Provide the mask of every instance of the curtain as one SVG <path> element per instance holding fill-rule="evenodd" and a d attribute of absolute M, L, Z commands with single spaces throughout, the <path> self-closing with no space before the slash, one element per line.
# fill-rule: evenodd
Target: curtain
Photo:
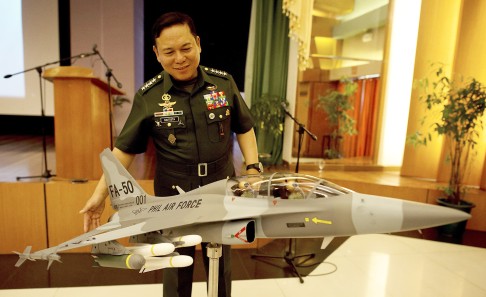
<path fill-rule="evenodd" d="M 288 30 L 289 23 L 288 19 L 282 12 L 282 0 L 266 0 L 264 1 L 254 1 L 255 9 L 253 10 L 256 15 L 255 20 L 253 39 L 254 43 L 252 62 L 253 60 L 251 88 L 250 93 L 251 94 L 252 110 L 259 100 L 270 97 L 276 97 L 281 98 L 281 102 L 285 102 L 288 66 L 289 45 Z M 282 156 L 283 134 L 277 135 L 257 126 L 255 129 L 257 140 L 259 153 L 270 156 L 261 161 L 270 164 L 282 164 Z M 280 106 L 275 106 L 275 108 L 280 108 Z"/>
<path fill-rule="evenodd" d="M 378 106 L 378 96 L 380 80 L 379 78 L 370 78 L 368 79 L 358 79 L 356 82 L 358 85 L 356 92 L 352 100 L 354 100 L 354 109 L 349 111 L 351 116 L 355 119 L 357 134 L 352 136 L 345 136 L 343 139 L 343 147 L 342 149 L 343 157 L 347 158 L 354 157 L 373 157 L 374 149 L 373 145 L 375 141 Z M 341 89 L 344 87 L 341 82 L 337 89 Z"/>

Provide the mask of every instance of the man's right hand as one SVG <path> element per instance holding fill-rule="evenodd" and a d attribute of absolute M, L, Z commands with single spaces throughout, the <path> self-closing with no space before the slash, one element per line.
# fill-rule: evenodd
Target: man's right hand
<path fill-rule="evenodd" d="M 108 192 L 104 175 L 102 175 L 91 198 L 88 200 L 83 208 L 79 213 L 84 215 L 84 232 L 87 232 L 100 226 L 100 219 L 105 207 L 105 200 L 108 196 Z M 126 153 L 114 147 L 113 152 L 114 156 L 116 157 L 125 168 L 128 168 L 134 159 L 135 155 Z"/>
<path fill-rule="evenodd" d="M 100 219 L 105 207 L 105 197 L 102 197 L 99 195 L 94 194 L 86 203 L 82 210 L 80 210 L 79 214 L 84 214 L 84 232 L 87 232 L 100 226 Z"/>

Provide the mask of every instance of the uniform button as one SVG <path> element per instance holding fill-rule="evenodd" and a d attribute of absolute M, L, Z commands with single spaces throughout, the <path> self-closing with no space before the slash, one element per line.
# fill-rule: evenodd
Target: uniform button
<path fill-rule="evenodd" d="M 221 115 L 219 115 L 219 118 L 222 119 L 224 117 Z"/>
<path fill-rule="evenodd" d="M 172 127 L 170 126 L 173 124 L 169 123 L 167 125 L 168 127 Z"/>
<path fill-rule="evenodd" d="M 215 114 L 214 113 L 211 113 L 210 112 L 209 117 L 211 120 L 215 118 Z"/>

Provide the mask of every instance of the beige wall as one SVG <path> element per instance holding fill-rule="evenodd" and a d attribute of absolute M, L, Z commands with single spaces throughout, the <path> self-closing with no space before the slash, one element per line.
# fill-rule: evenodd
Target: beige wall
<path fill-rule="evenodd" d="M 71 0 L 70 4 L 71 16 L 71 50 L 72 54 L 90 52 L 96 43 L 98 50 L 115 76 L 122 85 L 122 90 L 131 101 L 134 94 L 142 84 L 143 76 L 143 34 L 141 30 L 143 26 L 143 18 L 140 14 L 142 1 L 130 0 Z M 105 79 L 106 67 L 97 57 L 92 57 L 79 60 L 74 65 L 92 68 L 96 76 Z M 119 133 L 131 108 L 131 104 L 124 104 L 122 108 L 116 106 L 113 110 L 115 121 L 115 136 Z M 115 85 L 114 79 L 111 85 Z"/>
<path fill-rule="evenodd" d="M 431 75 L 431 62 L 440 62 L 445 64 L 444 71 L 456 79 L 461 76 L 468 77 L 473 76 L 483 83 L 486 83 L 486 41 L 484 37 L 486 33 L 486 1 L 474 0 L 430 0 L 422 2 L 422 9 L 419 32 L 417 55 L 415 66 L 414 79 L 418 80 Z M 447 181 L 449 177 L 449 167 L 446 161 L 444 140 L 436 136 L 427 146 L 414 147 L 406 144 L 401 175 L 407 176 L 436 179 L 440 181 Z M 486 170 L 483 166 L 486 152 L 486 140 L 483 132 L 476 148 L 478 154 L 472 164 L 470 175 L 466 176 L 465 184 L 486 188 Z M 424 107 L 416 100 L 420 95 L 419 89 L 413 89 L 407 135 L 421 129 L 420 121 L 425 114 Z"/>
<path fill-rule="evenodd" d="M 453 0 L 429 0 L 422 3 L 420 22 L 414 73 L 414 80 L 418 80 L 430 75 L 430 68 L 431 62 L 441 62 L 447 64 L 446 72 L 451 73 L 453 65 L 458 29 L 460 22 L 461 1 Z M 410 176 L 435 179 L 437 176 L 442 147 L 442 139 L 437 137 L 426 146 L 414 147 L 410 145 L 405 145 L 404 155 L 401 173 L 404 176 Z M 420 94 L 419 89 L 412 89 L 411 101 L 407 134 L 408 135 L 421 128 L 420 121 L 423 117 L 425 113 L 425 109 L 417 100 Z"/>
<path fill-rule="evenodd" d="M 463 0 L 463 10 L 461 23 L 454 64 L 454 73 L 466 77 L 474 77 L 486 85 L 486 1 L 478 0 Z M 475 149 L 478 153 L 473 163 L 471 173 L 467 178 L 466 183 L 474 185 L 481 185 L 483 189 L 486 189 L 486 181 L 481 182 L 481 176 L 486 169 L 484 167 L 486 151 L 486 136 L 483 130 L 482 135 L 478 142 Z M 448 179 L 448 171 L 442 166 L 439 170 L 439 180 L 443 181 Z M 443 161 L 440 165 L 444 165 Z M 486 117 L 482 119 L 485 121 Z"/>

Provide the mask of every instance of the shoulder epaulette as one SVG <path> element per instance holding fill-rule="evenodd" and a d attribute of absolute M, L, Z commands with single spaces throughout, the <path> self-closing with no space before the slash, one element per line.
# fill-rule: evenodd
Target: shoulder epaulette
<path fill-rule="evenodd" d="M 142 92 L 142 93 L 145 92 L 155 85 L 160 81 L 161 81 L 163 77 L 162 74 L 159 74 L 156 76 L 144 83 L 144 85 L 138 90 Z"/>
<path fill-rule="evenodd" d="M 227 78 L 231 75 L 225 71 L 219 70 L 213 68 L 207 67 L 203 67 L 204 71 L 207 73 L 211 75 L 215 75 L 220 77 Z"/>

